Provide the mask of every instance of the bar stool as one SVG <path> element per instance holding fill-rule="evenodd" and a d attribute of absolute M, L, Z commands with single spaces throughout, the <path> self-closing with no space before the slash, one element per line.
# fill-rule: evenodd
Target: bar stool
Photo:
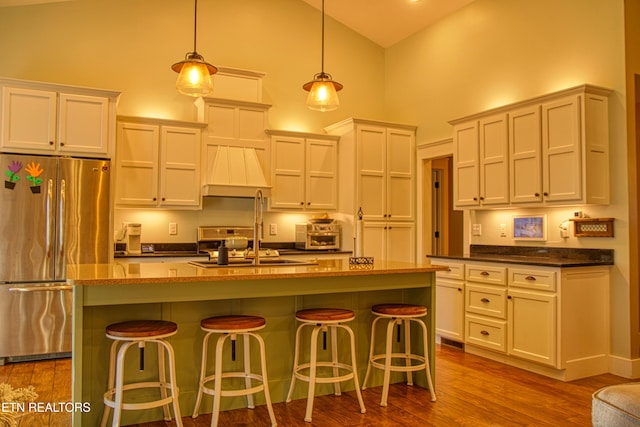
<path fill-rule="evenodd" d="M 384 371 L 382 396 L 380 406 L 387 406 L 390 377 L 390 372 L 406 372 L 408 385 L 413 385 L 412 372 L 425 369 L 432 402 L 437 400 L 432 381 L 429 363 L 428 342 L 428 333 L 426 325 L 420 318 L 426 316 L 427 308 L 421 305 L 403 304 L 381 304 L 372 306 L 372 313 L 376 316 L 372 324 L 371 339 L 369 357 L 369 362 L 362 389 L 366 389 L 367 382 L 372 368 L 380 369 Z M 410 322 L 414 322 L 421 326 L 423 335 L 424 351 L 423 355 L 412 354 L 410 338 Z M 374 354 L 376 323 L 382 319 L 387 319 L 386 345 L 384 354 Z M 392 347 L 394 326 L 398 326 L 397 342 L 400 342 L 400 327 L 404 322 L 404 353 L 393 353 Z M 393 365 L 393 359 L 401 359 L 405 360 L 405 366 Z M 418 361 L 418 364 L 413 364 L 412 361 Z M 377 361 L 383 359 L 383 364 Z"/>
<path fill-rule="evenodd" d="M 173 406 L 177 426 L 181 427 L 182 423 L 178 401 L 178 390 L 175 372 L 175 360 L 173 348 L 165 338 L 175 335 L 177 331 L 177 325 L 173 322 L 157 320 L 138 320 L 112 324 L 106 327 L 106 336 L 113 341 L 110 352 L 108 384 L 107 390 L 104 394 L 104 400 L 105 408 L 101 423 L 102 427 L 107 425 L 110 410 L 114 409 L 112 426 L 119 426 L 121 421 L 121 410 L 142 410 L 163 406 L 164 420 L 171 421 L 170 406 Z M 156 343 L 158 347 L 158 381 L 137 382 L 124 384 L 124 365 L 126 353 L 129 348 L 135 345 L 139 346 L 140 358 L 140 371 L 144 371 L 144 351 L 147 343 Z M 124 392 L 143 388 L 160 388 L 161 399 L 157 400 L 134 403 L 125 403 L 123 397 Z M 166 379 L 165 358 L 165 350 L 167 354 L 169 369 L 169 383 Z M 170 389 L 170 397 L 166 391 Z"/>
<path fill-rule="evenodd" d="M 201 321 L 201 329 L 206 332 L 203 340 L 201 369 L 198 394 L 192 418 L 196 418 L 200 407 L 203 393 L 214 396 L 211 427 L 218 426 L 221 398 L 231 396 L 247 396 L 247 404 L 250 409 L 255 408 L 253 394 L 263 391 L 272 426 L 277 425 L 271 402 L 268 386 L 265 347 L 262 337 L 254 332 L 264 328 L 267 320 L 258 316 L 232 315 L 206 318 Z M 231 339 L 231 352 L 232 360 L 235 361 L 236 355 L 236 343 L 237 335 L 243 336 L 244 346 L 244 371 L 236 371 L 222 372 L 223 359 L 222 354 L 225 341 L 229 338 Z M 261 374 L 251 373 L 250 344 L 250 337 L 254 338 L 259 344 L 261 361 Z M 213 375 L 206 376 L 208 341 L 212 334 L 220 334 L 216 343 L 214 370 Z M 222 381 L 226 378 L 245 378 L 245 389 L 222 390 Z M 213 388 L 205 386 L 208 382 L 213 382 Z M 252 386 L 252 380 L 257 380 L 259 384 Z"/>
<path fill-rule="evenodd" d="M 296 320 L 301 322 L 297 329 L 296 336 L 293 374 L 286 402 L 290 402 L 296 379 L 309 382 L 306 412 L 304 421 L 311 422 L 312 418 L 313 402 L 316 383 L 334 383 L 334 395 L 341 395 L 340 383 L 348 380 L 353 379 L 358 400 L 362 414 L 366 412 L 357 377 L 355 342 L 354 334 L 351 327 L 341 324 L 356 319 L 353 310 L 342 309 L 320 308 L 301 310 L 296 313 Z M 351 351 L 351 364 L 339 363 L 337 340 L 337 332 L 339 328 L 345 330 L 349 334 Z M 299 364 L 299 358 L 301 335 L 303 328 L 308 326 L 312 327 L 310 346 L 310 362 Z M 318 361 L 317 343 L 319 331 L 323 331 L 323 349 L 326 349 L 326 331 L 330 330 L 331 340 L 331 362 Z M 326 377 L 318 377 L 317 372 L 319 367 L 326 368 L 332 368 L 332 376 Z M 304 375 L 302 371 L 309 369 L 309 375 Z M 348 372 L 340 376 L 340 370 Z"/>

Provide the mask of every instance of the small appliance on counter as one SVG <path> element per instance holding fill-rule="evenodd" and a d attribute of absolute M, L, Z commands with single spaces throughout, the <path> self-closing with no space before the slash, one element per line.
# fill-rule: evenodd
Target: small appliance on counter
<path fill-rule="evenodd" d="M 334 250 L 340 248 L 341 225 L 333 222 L 330 218 L 322 220 L 311 218 L 310 223 L 302 224 L 296 224 L 295 231 L 295 248 L 303 250 Z"/>
<path fill-rule="evenodd" d="M 141 224 L 137 223 L 129 223 L 127 226 L 128 246 L 127 250 L 129 254 L 137 255 L 142 253 L 141 244 Z"/>

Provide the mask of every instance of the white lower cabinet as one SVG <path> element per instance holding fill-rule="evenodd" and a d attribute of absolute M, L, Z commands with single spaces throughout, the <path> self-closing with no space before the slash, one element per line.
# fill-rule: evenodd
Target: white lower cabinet
<path fill-rule="evenodd" d="M 450 266 L 450 270 L 436 273 L 436 333 L 442 337 L 464 342 L 466 351 L 562 380 L 567 381 L 608 372 L 609 335 L 609 266 L 599 266 L 560 268 L 487 262 L 469 263 L 441 258 L 432 260 L 433 264 Z M 454 290 L 464 289 L 464 298 L 459 297 Z M 460 319 L 464 319 L 463 331 L 459 325 Z"/>

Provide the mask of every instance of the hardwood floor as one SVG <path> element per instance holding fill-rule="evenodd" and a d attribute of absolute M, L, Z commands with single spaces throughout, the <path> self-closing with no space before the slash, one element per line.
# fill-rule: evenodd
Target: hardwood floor
<path fill-rule="evenodd" d="M 370 388 L 362 392 L 368 412 L 360 414 L 354 392 L 348 392 L 340 396 L 323 396 L 315 398 L 312 424 L 303 422 L 306 399 L 275 404 L 274 409 L 279 426 L 293 427 L 300 426 L 342 427 L 359 426 L 389 427 L 394 426 L 585 426 L 591 425 L 591 393 L 606 385 L 624 383 L 630 380 L 609 374 L 568 382 L 562 382 L 465 353 L 458 349 L 439 345 L 436 350 L 436 382 L 437 402 L 431 402 L 429 392 L 419 387 L 411 387 L 401 384 L 392 385 L 387 408 L 379 407 L 381 387 Z M 0 366 L 0 383 L 7 382 L 15 388 L 34 385 L 39 395 L 38 401 L 51 402 L 66 402 L 70 400 L 70 360 L 14 363 Z M 222 412 L 219 426 L 269 426 L 270 422 L 264 405 L 252 410 L 244 409 Z M 66 427 L 70 425 L 70 415 L 63 413 L 30 413 L 21 418 L 20 427 L 40 427 L 45 426 Z M 210 416 L 205 414 L 194 420 L 188 416 L 183 418 L 184 427 L 210 426 Z M 140 423 L 136 427 L 158 427 L 175 426 L 175 422 Z M 184 408 L 183 413 L 188 414 L 191 408 Z"/>

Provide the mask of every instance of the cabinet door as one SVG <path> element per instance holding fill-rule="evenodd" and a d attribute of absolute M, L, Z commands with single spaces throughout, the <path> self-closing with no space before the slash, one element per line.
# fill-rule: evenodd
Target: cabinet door
<path fill-rule="evenodd" d="M 370 126 L 356 126 L 358 145 L 357 150 L 358 156 L 357 160 L 358 180 L 357 184 L 359 199 L 356 209 L 362 207 L 365 220 L 385 220 L 387 215 L 386 208 L 387 193 L 386 178 L 386 129 L 382 127 Z"/>
<path fill-rule="evenodd" d="M 109 103 L 107 98 L 81 95 L 59 94 L 58 146 L 58 150 L 61 154 L 78 155 L 98 155 L 107 156 L 109 152 L 108 141 Z"/>
<path fill-rule="evenodd" d="M 415 137 L 414 132 L 405 130 L 389 128 L 387 131 L 386 151 L 387 167 L 387 184 L 386 215 L 388 220 L 405 221 L 412 221 L 414 218 L 414 165 Z"/>
<path fill-rule="evenodd" d="M 464 341 L 464 281 L 436 278 L 436 315 L 436 333 L 444 337 L 460 342 Z"/>
<path fill-rule="evenodd" d="M 306 164 L 305 182 L 306 208 L 316 210 L 333 210 L 337 209 L 337 143 L 334 141 L 325 141 L 321 140 L 307 139 L 306 144 Z"/>
<path fill-rule="evenodd" d="M 160 198 L 159 206 L 199 207 L 201 203 L 200 156 L 201 141 L 199 129 L 166 126 L 162 126 L 160 134 L 160 190 L 159 194 Z"/>
<path fill-rule="evenodd" d="M 271 163 L 272 177 L 271 181 L 272 185 L 270 205 L 271 208 L 290 209 L 295 209 L 299 210 L 304 208 L 305 198 L 305 181 L 304 177 L 305 173 L 305 142 L 304 138 L 274 136 L 271 141 L 272 162 Z"/>
<path fill-rule="evenodd" d="M 2 133 L 0 144 L 2 149 L 16 150 L 21 152 L 51 154 L 55 152 L 56 147 L 55 138 L 57 114 L 57 94 L 53 92 L 18 88 L 4 87 L 2 102 Z"/>
<path fill-rule="evenodd" d="M 387 244 L 386 237 L 386 223 L 365 221 L 363 227 L 364 256 L 370 257 L 374 257 L 374 262 L 377 260 L 386 260 L 386 248 Z"/>
<path fill-rule="evenodd" d="M 158 159 L 159 137 L 159 127 L 154 125 L 126 123 L 118 123 L 118 137 L 116 163 L 116 203 L 120 205 L 157 206 L 158 182 Z"/>
<path fill-rule="evenodd" d="M 557 361 L 556 326 L 556 294 L 530 292 L 510 289 L 508 293 L 508 354 L 552 366 L 556 366 Z"/>
<path fill-rule="evenodd" d="M 416 245 L 415 238 L 415 227 L 413 223 L 401 223 L 389 222 L 386 227 L 387 239 L 386 255 L 384 259 L 394 261 L 415 262 Z"/>
<path fill-rule="evenodd" d="M 509 183 L 507 114 L 501 114 L 496 116 L 483 119 L 479 121 L 479 140 L 480 172 L 479 178 L 480 182 L 480 201 L 482 205 L 505 205 L 509 203 Z"/>
<path fill-rule="evenodd" d="M 453 191 L 454 195 L 454 207 L 479 206 L 479 162 L 478 139 L 478 124 L 476 120 L 471 122 L 454 126 L 454 187 Z"/>
<path fill-rule="evenodd" d="M 575 96 L 569 98 L 547 103 L 542 105 L 542 115 L 543 193 L 545 202 L 580 200 L 582 196 L 582 165 L 580 117 L 580 96 Z"/>
<path fill-rule="evenodd" d="M 509 142 L 510 182 L 510 203 L 529 203 L 542 202 L 542 170 L 540 108 L 538 105 L 517 110 L 509 113 Z"/>

